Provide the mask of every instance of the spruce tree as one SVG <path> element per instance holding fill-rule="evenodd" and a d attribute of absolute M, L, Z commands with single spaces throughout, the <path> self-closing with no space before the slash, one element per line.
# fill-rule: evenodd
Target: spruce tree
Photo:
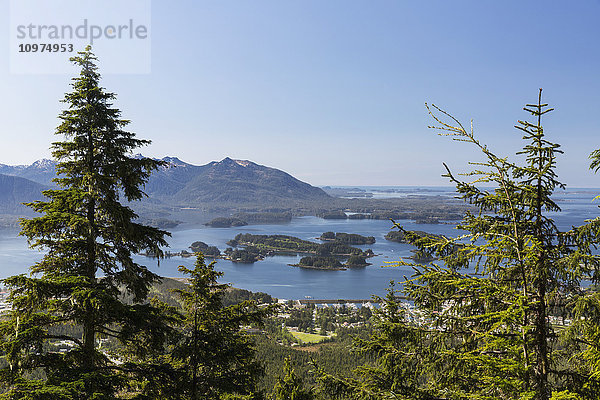
<path fill-rule="evenodd" d="M 224 274 L 214 269 L 215 261 L 206 265 L 202 254 L 198 253 L 193 270 L 181 265 L 178 270 L 188 276 L 189 285 L 184 289 L 177 289 L 173 291 L 181 300 L 183 311 L 183 319 L 176 342 L 170 350 L 168 356 L 173 369 L 171 386 L 165 388 L 160 397 L 164 399 L 179 399 L 204 400 L 228 398 L 254 398 L 256 381 L 263 369 L 255 358 L 254 342 L 251 337 L 242 329 L 246 326 L 261 326 L 265 317 L 271 308 L 259 308 L 254 301 L 246 301 L 225 307 L 221 300 L 229 285 L 217 283 L 217 279 Z"/>
<path fill-rule="evenodd" d="M 296 374 L 291 364 L 290 357 L 285 357 L 284 364 L 283 377 L 278 377 L 273 391 L 274 395 L 273 400 L 314 400 L 315 397 L 311 389 L 305 389 L 302 381 Z"/>
<path fill-rule="evenodd" d="M 140 362 L 149 351 L 159 348 L 168 331 L 161 310 L 146 302 L 149 286 L 160 278 L 133 260 L 133 255 L 144 250 L 160 255 L 167 232 L 135 222 L 138 215 L 125 203 L 138 200 L 144 196 L 143 187 L 151 173 L 162 164 L 152 159 L 131 157 L 132 151 L 149 143 L 124 130 L 130 121 L 121 118 L 121 112 L 111 105 L 116 96 L 102 88 L 94 54 L 89 47 L 70 60 L 82 70 L 73 80 L 71 92 L 66 94 L 63 101 L 68 106 L 59 116 L 61 122 L 55 133 L 64 139 L 52 144 L 52 153 L 57 162 L 57 177 L 53 180 L 59 188 L 44 191 L 45 200 L 27 204 L 40 216 L 21 221 L 21 234 L 27 238 L 30 246 L 45 252 L 41 260 L 31 267 L 30 275 L 13 276 L 2 282 L 11 290 L 10 299 L 12 310 L 1 328 L 4 357 L 8 366 L 2 369 L 0 377 L 6 388 L 1 397 L 13 399 L 111 399 L 131 394 L 128 384 L 135 380 L 135 373 L 143 375 L 144 365 Z M 99 344 L 106 338 L 114 339 L 128 355 L 127 359 L 104 352 Z M 124 303 L 123 296 L 131 298 L 132 302 Z M 63 351 L 58 350 L 59 341 L 63 344 Z"/>
<path fill-rule="evenodd" d="M 551 110 L 543 103 L 540 90 L 537 102 L 523 109 L 534 117 L 534 122 L 519 121 L 516 127 L 523 134 L 524 146 L 518 154 L 524 159 L 520 164 L 496 155 L 457 120 L 437 107 L 428 107 L 442 134 L 472 145 L 483 154 L 485 161 L 474 163 L 473 182 L 460 181 L 446 166 L 448 178 L 455 184 L 460 197 L 475 207 L 476 212 L 467 212 L 457 228 L 464 232 L 456 237 L 420 236 L 397 226 L 418 249 L 434 255 L 438 260 L 428 265 L 400 262 L 414 267 L 414 275 L 403 282 L 402 292 L 414 301 L 415 311 L 410 311 L 399 304 L 395 290 L 391 290 L 376 315 L 375 333 L 367 340 L 358 343 L 360 350 L 379 355 L 376 364 L 359 367 L 355 381 L 341 380 L 322 374 L 321 380 L 329 393 L 351 393 L 361 399 L 407 398 L 424 399 L 503 399 L 596 398 L 600 388 L 598 363 L 600 308 L 597 294 L 581 287 L 584 281 L 596 282 L 599 260 L 594 251 L 600 237 L 600 221 L 594 220 L 565 232 L 559 230 L 550 213 L 561 211 L 551 195 L 564 187 L 555 174 L 557 155 L 562 152 L 558 145 L 548 140 L 542 125 L 542 117 Z M 559 316 L 576 316 L 570 325 L 561 326 Z"/>

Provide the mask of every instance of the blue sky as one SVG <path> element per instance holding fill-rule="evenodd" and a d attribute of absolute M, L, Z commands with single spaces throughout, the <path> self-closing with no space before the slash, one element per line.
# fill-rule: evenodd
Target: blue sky
<path fill-rule="evenodd" d="M 536 100 L 538 88 L 544 88 L 544 99 L 557 109 L 546 118 L 545 128 L 549 139 L 561 144 L 565 153 L 559 161 L 559 177 L 570 186 L 600 186 L 600 177 L 589 173 L 587 155 L 599 146 L 600 72 L 600 1 L 398 1 L 301 0 L 290 1 L 152 1 L 152 73 L 131 75 L 105 74 L 101 84 L 118 95 L 116 104 L 132 122 L 129 129 L 154 142 L 142 152 L 153 157 L 176 156 L 189 163 L 202 164 L 228 156 L 282 169 L 314 185 L 444 185 L 442 161 L 458 172 L 466 170 L 468 161 L 481 159 L 472 147 L 440 137 L 426 127 L 431 123 L 423 103 L 432 101 L 468 124 L 472 117 L 478 137 L 499 154 L 513 156 L 521 144 L 519 132 L 513 128 L 516 120 L 526 118 L 522 105 Z M 1 164 L 23 164 L 48 156 L 58 115 L 63 106 L 59 101 L 69 89 L 69 75 L 12 75 L 6 55 L 0 63 L 0 118 L 2 122 Z M 8 32 L 8 2 L 0 3 L 0 31 Z M 0 35 L 0 51 L 9 54 L 8 35 Z"/>

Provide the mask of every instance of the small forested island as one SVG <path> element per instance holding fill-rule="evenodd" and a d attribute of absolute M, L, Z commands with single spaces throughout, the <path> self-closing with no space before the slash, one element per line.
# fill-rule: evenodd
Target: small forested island
<path fill-rule="evenodd" d="M 413 254 L 413 256 L 407 257 L 418 263 L 423 264 L 428 263 L 432 261 L 437 260 L 437 258 L 433 256 L 429 252 L 422 250 L 412 250 Z"/>
<path fill-rule="evenodd" d="M 373 244 L 377 240 L 372 236 L 364 236 L 357 234 L 353 234 L 338 232 L 339 233 L 331 232 L 324 232 L 319 238 L 320 240 L 325 241 L 335 241 L 351 245 L 358 245 Z"/>
<path fill-rule="evenodd" d="M 292 266 L 303 268 L 325 270 L 345 270 L 344 266 L 340 262 L 339 260 L 334 257 L 312 256 L 302 257 L 298 264 L 289 264 Z"/>
<path fill-rule="evenodd" d="M 223 228 L 236 227 L 245 226 L 249 224 L 245 221 L 234 217 L 220 217 L 216 218 L 208 222 L 203 225 L 215 228 Z"/>
<path fill-rule="evenodd" d="M 358 255 L 352 255 L 354 256 L 350 256 L 346 262 L 345 266 L 350 267 L 363 267 L 367 266 L 371 264 L 366 261 L 366 257 Z"/>
<path fill-rule="evenodd" d="M 292 266 L 314 269 L 327 270 L 344 270 L 351 268 L 364 267 L 370 265 L 364 256 L 354 255 L 349 257 L 346 263 L 342 264 L 336 257 L 330 256 L 307 256 L 302 258 L 298 264 L 289 264 Z"/>
<path fill-rule="evenodd" d="M 253 246 L 247 246 L 242 249 L 234 249 L 230 247 L 225 250 L 225 258 L 237 263 L 253 263 L 260 260 L 264 259 L 264 256 L 257 247 Z"/>
<path fill-rule="evenodd" d="M 192 243 L 190 247 L 191 250 L 195 253 L 201 252 L 205 257 L 209 257 L 213 258 L 220 257 L 221 253 L 219 249 L 215 246 L 210 246 L 205 243 L 201 241 L 197 241 L 193 243 Z"/>
<path fill-rule="evenodd" d="M 290 222 L 292 218 L 292 212 L 242 212 L 229 217 L 217 217 L 206 223 L 203 225 L 215 228 L 224 228 L 245 226 L 251 224 L 262 224 L 285 223 Z"/>
<path fill-rule="evenodd" d="M 215 246 L 211 246 L 201 241 L 196 241 L 189 246 L 191 252 L 186 250 L 182 250 L 178 252 L 164 251 L 162 256 L 166 258 L 177 257 L 184 257 L 184 258 L 196 256 L 198 253 L 202 253 L 204 257 L 211 258 L 223 258 L 220 250 Z M 153 258 L 157 258 L 157 254 L 153 251 L 147 250 L 147 251 L 139 253 L 140 255 Z"/>

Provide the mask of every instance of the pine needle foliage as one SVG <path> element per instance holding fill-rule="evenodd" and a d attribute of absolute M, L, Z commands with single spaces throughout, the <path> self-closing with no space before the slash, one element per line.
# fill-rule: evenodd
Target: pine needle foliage
<path fill-rule="evenodd" d="M 162 341 L 169 332 L 161 309 L 146 302 L 149 286 L 160 278 L 133 260 L 133 255 L 146 249 L 161 255 L 160 246 L 168 245 L 164 238 L 167 232 L 137 223 L 135 212 L 124 203 L 139 200 L 144 196 L 143 186 L 150 175 L 162 163 L 151 159 L 131 157 L 132 151 L 149 143 L 124 130 L 129 123 L 112 104 L 116 96 L 102 88 L 94 54 L 89 47 L 70 60 L 82 70 L 73 80 L 71 92 L 66 94 L 63 102 L 68 106 L 59 116 L 61 122 L 55 133 L 64 139 L 52 144 L 52 153 L 57 162 L 57 176 L 54 180 L 59 188 L 45 191 L 46 200 L 26 204 L 41 215 L 21 222 L 21 234 L 27 238 L 31 247 L 45 252 L 41 260 L 31 267 L 30 275 L 12 276 L 2 283 L 11 290 L 9 300 L 13 309 L 1 326 L 2 349 L 7 366 L 0 371 L 0 378 L 5 388 L 0 397 L 14 399 L 113 399 L 122 396 L 133 397 L 129 385 L 137 375 L 144 377 L 146 367 L 142 361 L 147 354 L 162 347 Z M 104 352 L 100 342 L 107 337 L 117 341 L 128 352 L 127 359 Z M 134 301 L 126 304 L 122 299 L 123 293 Z"/>
<path fill-rule="evenodd" d="M 542 116 L 553 110 L 543 103 L 540 89 L 538 101 L 523 108 L 535 121 L 518 121 L 516 128 L 521 132 L 525 145 L 518 153 L 521 165 L 496 155 L 474 136 L 473 125 L 469 131 L 452 116 L 434 105 L 426 105 L 441 135 L 472 145 L 483 155 L 485 161 L 472 163 L 474 170 L 466 175 L 472 178 L 471 183 L 457 179 L 445 164 L 446 175 L 456 186 L 459 197 L 476 207 L 478 212 L 467 212 L 457 228 L 464 233 L 455 238 L 417 235 L 395 224 L 419 250 L 434 255 L 438 260 L 426 266 L 403 261 L 397 264 L 413 266 L 414 275 L 403 282 L 402 294 L 413 300 L 416 311 L 409 312 L 399 304 L 396 291 L 392 288 L 376 315 L 376 330 L 370 339 L 358 343 L 359 349 L 378 355 L 377 365 L 358 368 L 356 381 L 336 381 L 324 374 L 322 380 L 330 386 L 329 393 L 351 390 L 359 399 L 524 399 L 575 398 L 596 399 L 600 390 L 600 297 L 596 291 L 582 288 L 582 282 L 596 282 L 600 258 L 593 253 L 600 238 L 600 221 L 596 219 L 565 232 L 559 230 L 550 215 L 561 210 L 551 196 L 564 187 L 555 173 L 557 156 L 562 152 L 559 145 L 548 140 L 542 125 Z M 563 325 L 560 321 L 566 315 L 569 322 Z"/>

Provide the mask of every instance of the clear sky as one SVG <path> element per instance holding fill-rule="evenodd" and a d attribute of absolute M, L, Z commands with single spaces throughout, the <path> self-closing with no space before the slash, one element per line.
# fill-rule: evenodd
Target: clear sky
<path fill-rule="evenodd" d="M 228 156 L 282 169 L 314 185 L 444 185 L 442 160 L 458 171 L 465 169 L 467 161 L 480 159 L 469 146 L 440 137 L 426 127 L 431 123 L 423 103 L 434 102 L 468 124 L 472 117 L 478 137 L 499 154 L 512 156 L 520 147 L 518 131 L 512 127 L 518 119 L 527 118 L 521 106 L 537 99 L 538 88 L 544 88 L 544 99 L 557 109 L 547 117 L 545 127 L 548 138 L 561 144 L 565 153 L 560 160 L 559 177 L 570 186 L 600 186 L 600 177 L 588 172 L 588 154 L 600 145 L 600 0 L 555 1 L 467 1 L 333 0 L 179 1 L 152 0 L 152 61 L 150 74 L 126 75 L 104 74 L 102 85 L 119 96 L 116 104 L 132 122 L 129 129 L 154 143 L 141 152 L 154 157 L 175 156 L 194 164 L 202 164 Z M 59 101 L 69 89 L 69 75 L 11 75 L 8 68 L 9 34 L 0 36 L 0 111 L 1 129 L 0 164 L 25 164 L 48 156 L 58 115 L 63 106 Z M 0 32 L 9 32 L 8 1 L 0 1 Z"/>

